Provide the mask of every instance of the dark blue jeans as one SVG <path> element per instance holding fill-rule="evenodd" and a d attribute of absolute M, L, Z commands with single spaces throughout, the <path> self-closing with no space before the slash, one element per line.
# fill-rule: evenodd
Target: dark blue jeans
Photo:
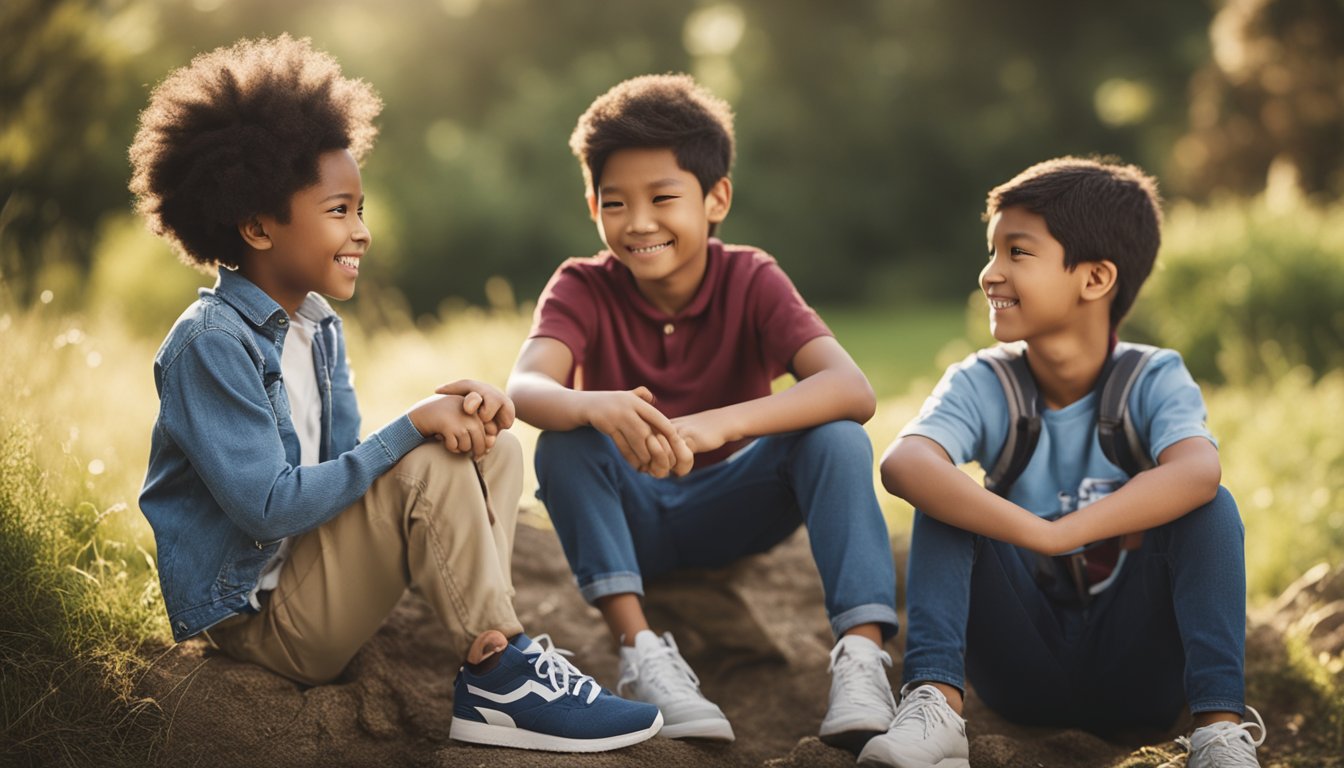
<path fill-rule="evenodd" d="M 824 589 L 826 610 L 836 636 L 861 623 L 879 623 L 885 636 L 896 634 L 895 575 L 888 533 L 873 488 L 871 442 L 862 427 L 852 421 L 838 421 L 801 431 L 760 438 L 729 460 L 679 478 L 655 479 L 628 466 L 609 437 L 591 428 L 541 434 L 535 451 L 540 499 L 545 503 L 584 598 L 591 603 L 604 596 L 625 593 L 643 594 L 643 579 L 678 569 L 723 567 L 745 556 L 767 551 L 805 524 Z"/>
<path fill-rule="evenodd" d="M 1033 577 L 1034 554 L 942 523 L 916 511 L 907 580 L 908 634 L 904 666 L 904 681 L 935 681 L 963 688 L 966 676 L 988 706 L 1011 720 L 1034 725 L 1091 727 L 1170 726 L 1188 701 L 1190 712 L 1244 711 L 1245 598 L 1244 529 L 1232 496 L 1222 487 L 1212 502 L 1145 534 L 1141 549 L 1131 553 L 1116 582 L 1085 607 L 1064 605 L 1045 596 Z"/>

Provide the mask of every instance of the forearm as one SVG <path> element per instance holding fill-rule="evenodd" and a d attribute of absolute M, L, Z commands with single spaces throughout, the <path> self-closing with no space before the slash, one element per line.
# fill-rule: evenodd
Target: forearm
<path fill-rule="evenodd" d="M 1065 551 L 1097 541 L 1133 532 L 1143 531 L 1163 525 L 1211 501 L 1216 494 L 1221 475 L 1214 453 L 1211 465 L 1207 456 L 1161 464 L 1130 479 L 1119 490 L 1088 506 L 1054 521 L 1060 551 Z"/>
<path fill-rule="evenodd" d="M 970 532 L 1037 551 L 1057 551 L 1051 537 L 1055 534 L 1050 523 L 1027 510 L 987 490 L 950 462 L 941 448 L 926 437 L 900 438 L 883 457 L 880 469 L 883 486 L 894 495 L 904 499 L 924 513 L 942 522 Z"/>
<path fill-rule="evenodd" d="M 875 397 L 865 377 L 844 371 L 824 370 L 799 381 L 787 389 L 767 396 L 717 409 L 713 413 L 725 426 L 729 441 L 806 429 L 834 421 L 849 420 L 862 424 L 871 418 L 875 409 Z"/>
<path fill-rule="evenodd" d="M 542 430 L 568 431 L 590 425 L 584 406 L 587 393 L 574 390 L 543 374 L 515 371 L 506 385 L 506 393 L 513 401 L 518 418 Z"/>

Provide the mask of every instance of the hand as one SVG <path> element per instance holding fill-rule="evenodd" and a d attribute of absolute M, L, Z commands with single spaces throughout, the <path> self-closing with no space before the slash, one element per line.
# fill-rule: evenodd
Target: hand
<path fill-rule="evenodd" d="M 465 397 L 457 395 L 435 395 L 416 404 L 407 413 L 416 429 L 423 435 L 441 441 L 447 450 L 454 453 L 471 453 L 476 460 L 486 455 L 493 446 L 495 433 L 487 433 L 486 424 L 474 413 L 469 413 L 465 408 Z"/>
<path fill-rule="evenodd" d="M 705 453 L 721 447 L 735 438 L 725 429 L 724 420 L 709 410 L 676 418 L 671 420 L 679 435 L 693 453 Z"/>
<path fill-rule="evenodd" d="M 683 477 L 693 466 L 693 455 L 670 421 L 653 404 L 653 394 L 643 386 L 627 391 L 587 392 L 584 421 L 611 438 L 626 461 L 637 470 L 664 479 L 670 474 Z"/>
<path fill-rule="evenodd" d="M 492 437 L 500 431 L 511 427 L 515 418 L 515 408 L 512 400 L 499 389 L 489 384 L 475 380 L 465 379 L 440 386 L 435 390 L 436 394 L 447 395 L 459 395 L 464 398 L 463 407 L 465 413 L 476 415 L 486 426 L 487 431 Z"/>

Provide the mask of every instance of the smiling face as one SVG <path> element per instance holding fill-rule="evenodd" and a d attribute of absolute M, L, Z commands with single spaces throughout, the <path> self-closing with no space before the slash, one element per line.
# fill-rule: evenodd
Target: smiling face
<path fill-rule="evenodd" d="M 991 333 L 1001 343 L 1025 340 L 1031 343 L 1051 336 L 1076 330 L 1078 317 L 1076 311 L 1081 306 L 1088 279 L 1088 269 L 1066 269 L 1063 247 L 1051 234 L 1043 217 L 1019 206 L 1010 206 L 996 213 L 988 223 L 989 261 L 980 273 L 980 285 L 988 301 Z"/>
<path fill-rule="evenodd" d="M 336 299 L 348 299 L 353 295 L 361 261 L 371 242 L 371 235 L 363 220 L 364 197 L 358 165 L 348 150 L 324 152 L 319 159 L 319 179 L 315 184 L 299 191 L 291 198 L 289 220 L 283 223 L 273 216 L 259 215 L 253 224 L 242 225 L 243 237 L 255 251 L 245 261 L 242 272 L 292 315 L 310 291 Z"/>
<path fill-rule="evenodd" d="M 731 204 L 731 185 L 725 177 L 704 194 L 696 177 L 678 166 L 672 149 L 630 149 L 616 150 L 607 160 L 593 196 L 589 198 L 590 210 L 603 240 L 620 261 L 631 270 L 640 292 L 657 307 L 673 315 L 692 298 L 705 272 L 710 223 L 722 222 Z"/>

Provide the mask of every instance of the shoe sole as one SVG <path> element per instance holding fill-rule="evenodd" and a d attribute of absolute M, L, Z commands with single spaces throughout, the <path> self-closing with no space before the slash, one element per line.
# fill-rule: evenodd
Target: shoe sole
<path fill-rule="evenodd" d="M 663 725 L 663 719 L 660 712 L 649 727 L 639 731 L 593 739 L 580 739 L 557 736 L 511 727 L 454 718 L 450 730 L 449 738 L 468 743 L 543 751 L 579 753 L 584 752 L 600 752 L 623 748 L 645 741 L 658 734 Z"/>
<path fill-rule="evenodd" d="M 857 755 L 871 739 L 886 732 L 884 727 L 883 729 L 871 730 L 858 729 L 841 731 L 827 734 L 820 734 L 819 738 L 824 743 L 830 746 L 847 750 Z"/>
<path fill-rule="evenodd" d="M 873 756 L 858 759 L 857 766 L 897 766 L 897 768 L 970 768 L 969 760 L 965 758 L 946 758 L 936 763 L 916 762 L 895 763 Z"/>
<path fill-rule="evenodd" d="M 725 719 L 709 718 L 705 719 L 664 725 L 659 735 L 666 738 L 681 739 L 690 738 L 724 742 L 732 742 L 736 739 L 731 724 Z"/>

